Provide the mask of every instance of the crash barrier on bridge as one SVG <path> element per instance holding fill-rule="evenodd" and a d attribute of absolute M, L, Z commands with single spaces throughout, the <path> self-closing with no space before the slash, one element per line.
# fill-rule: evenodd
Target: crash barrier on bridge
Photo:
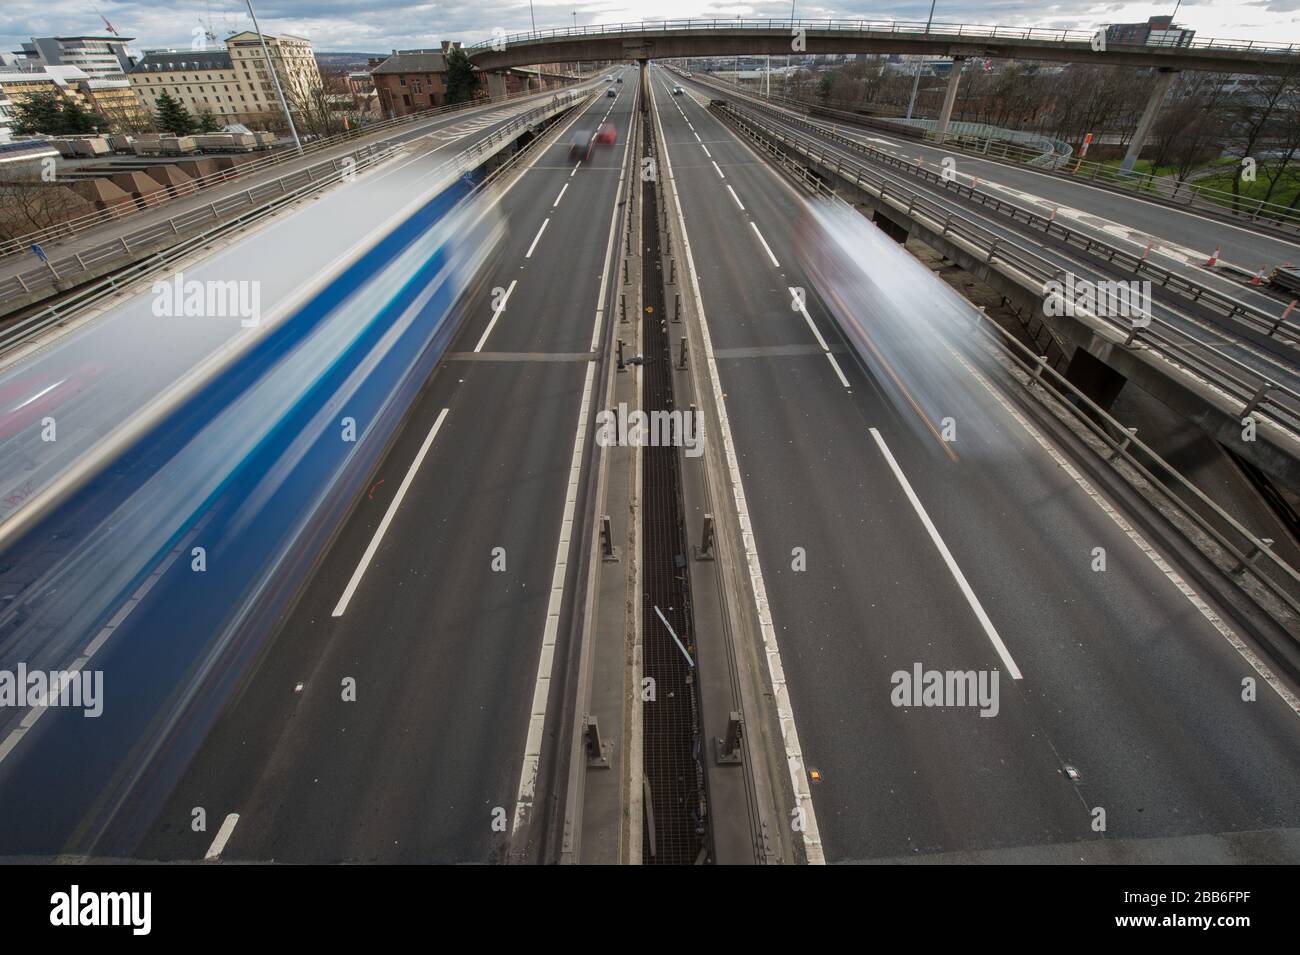
<path fill-rule="evenodd" d="M 1025 161 L 1030 165 L 1056 168 L 1069 159 L 1074 149 L 1067 143 L 1046 136 L 1007 129 L 982 123 L 960 121 L 950 122 L 945 139 L 1005 142 L 1023 148 L 1030 157 Z M 937 127 L 937 120 L 927 119 L 896 119 L 894 123 L 919 128 L 931 135 Z"/>
<path fill-rule="evenodd" d="M 1000 26 L 919 21 L 830 18 L 814 19 L 735 19 L 670 19 L 584 25 L 505 35 L 467 46 L 467 50 L 496 49 L 503 43 L 509 46 L 538 40 L 588 37 L 624 33 L 651 35 L 676 31 L 786 31 L 798 30 L 891 35 L 901 38 L 913 36 L 925 39 L 998 40 L 1025 40 L 1049 43 L 1091 44 L 1098 32 L 1093 30 Z M 1300 46 L 1289 44 L 1196 37 L 1190 39 L 1170 36 L 1147 41 L 1136 48 L 1174 47 L 1193 50 L 1249 51 L 1263 56 L 1295 53 Z"/>
<path fill-rule="evenodd" d="M 979 187 L 974 177 L 945 174 L 850 138 L 815 122 L 788 115 L 759 103 L 751 103 L 749 107 L 774 116 L 778 121 L 802 126 L 822 138 L 998 213 L 1017 225 L 1032 229 L 1091 255 L 1096 255 L 1127 273 L 1145 278 L 1233 323 L 1235 331 L 1263 344 L 1280 330 L 1293 335 L 1300 335 L 1300 322 L 1285 323 L 1286 313 L 1280 309 L 1277 315 L 1161 266 L 1145 254 L 1123 249 L 1102 238 L 1071 228 L 1053 216 L 1041 214 Z"/>
<path fill-rule="evenodd" d="M 1111 453 L 1102 457 L 1130 484 L 1133 478 L 1117 466 L 1123 460 L 1187 520 L 1223 550 L 1219 555 L 1181 528 L 1185 537 L 1235 578 L 1252 577 L 1289 611 L 1289 615 L 1266 607 L 1279 622 L 1288 623 L 1292 649 L 1300 648 L 1300 634 L 1295 631 L 1295 615 L 1300 615 L 1300 573 L 1264 541 L 1229 514 L 1132 432 L 1109 414 L 1053 367 L 1046 358 L 1037 355 L 980 310 L 977 327 L 1026 376 L 1023 383 L 1031 388 L 1040 382 L 1067 399 L 1056 404 L 1059 412 L 1068 413 L 1078 426 L 1093 434 Z M 1187 502 L 1194 501 L 1215 517 L 1213 521 Z"/>
<path fill-rule="evenodd" d="M 260 159 L 240 163 L 214 173 L 191 178 L 186 184 L 187 191 L 202 191 L 221 184 L 323 152 L 354 140 L 439 119 L 451 114 L 546 95 L 546 92 L 526 91 L 495 99 L 481 99 L 429 109 L 365 125 L 304 144 L 301 154 L 287 145 Z M 0 258 L 30 252 L 31 246 L 73 236 L 88 229 L 109 222 L 119 222 L 144 209 L 133 202 L 130 206 L 113 207 L 73 218 L 11 238 L 0 239 Z M 333 163 L 326 161 L 311 167 L 310 172 L 324 174 Z M 261 193 L 282 180 L 253 188 Z M 292 180 L 302 175 L 301 171 L 284 176 L 284 180 Z M 177 225 L 184 225 L 183 217 L 177 217 Z M 142 240 L 129 236 L 127 242 Z M 5 291 L 0 288 L 0 302 Z M 217 200 L 221 206 L 226 200 Z"/>
<path fill-rule="evenodd" d="M 1118 461 L 1125 461 L 1190 523 L 1213 540 L 1224 553 L 1208 555 L 1228 563 L 1225 569 L 1236 579 L 1249 574 L 1293 614 L 1300 614 L 1300 573 L 1264 541 L 1235 519 L 1131 431 L 1096 404 L 1043 357 L 1035 354 L 980 310 L 978 326 L 987 338 L 1024 373 L 1029 388 L 1040 382 L 1068 399 L 1057 403 L 1058 410 L 1069 414 L 1078 425 L 1092 434 L 1111 452 L 1103 458 L 1118 470 Z M 1197 502 L 1214 517 L 1212 521 L 1187 502 Z M 1289 629 L 1295 648 L 1300 648 L 1300 635 Z M 1191 542 L 1204 551 L 1205 544 L 1184 532 Z M 1131 483 L 1132 477 L 1120 471 L 1121 476 Z"/>
<path fill-rule="evenodd" d="M 1051 364 L 946 284 L 939 281 L 935 299 L 927 300 L 926 315 L 891 323 L 866 310 L 872 292 L 854 284 L 853 273 L 880 267 L 878 250 L 868 253 L 861 248 L 870 237 L 842 229 L 872 229 L 854 207 L 819 182 L 817 191 L 824 201 L 815 201 L 808 220 L 816 226 L 799 236 L 812 250 L 807 268 L 817 287 L 839 290 L 827 303 L 827 310 L 868 370 L 881 368 L 881 352 L 889 353 L 899 333 L 909 349 L 918 342 L 917 331 L 924 326 L 926 345 L 940 352 L 946 347 L 952 354 L 988 352 L 1027 389 L 1046 387 L 1047 406 L 1076 433 L 1090 435 L 1094 451 L 1157 505 L 1177 512 L 1176 529 L 1238 583 L 1249 572 L 1248 593 L 1288 631 L 1287 659 L 1300 666 L 1300 591 L 1300 574 L 1265 542 L 1211 500 Z M 909 254 L 880 236 L 889 253 L 902 257 Z M 981 361 L 966 365 L 978 379 Z M 924 267 L 910 263 L 923 276 Z M 1137 473 L 1126 473 L 1120 462 Z"/>
<path fill-rule="evenodd" d="M 1119 316 L 1097 316 L 1078 308 L 1077 313 L 1109 353 L 1129 355 L 1168 379 L 1183 377 L 1196 383 L 1201 399 L 1235 421 L 1254 416 L 1260 424 L 1261 438 L 1291 465 L 1300 457 L 1300 392 L 1272 380 L 1226 352 L 1192 336 L 1156 315 L 1145 328 Z M 716 101 L 709 108 L 767 152 L 787 161 L 791 153 L 814 163 L 936 237 L 962 243 L 986 266 L 1006 276 L 1012 282 L 1041 300 L 1053 283 L 1063 288 L 1070 273 L 1031 249 L 998 235 L 944 205 L 857 162 L 827 150 L 821 143 L 761 118 L 758 113 Z M 795 161 L 792 171 L 814 181 L 807 169 Z M 1220 343 L 1232 341 L 1217 333 Z"/>
<path fill-rule="evenodd" d="M 1144 199 L 1174 206 L 1199 209 L 1228 220 L 1238 218 L 1293 234 L 1300 231 L 1300 210 L 1281 204 L 1234 194 L 1230 191 L 1152 173 L 1123 172 L 1117 164 L 1102 163 L 1066 155 L 1054 162 L 1042 161 L 1043 153 L 1037 149 L 1023 147 L 996 136 L 952 135 L 953 123 L 943 148 L 975 153 L 981 158 L 1015 164 L 1033 165 L 1059 176 L 1080 179 L 1121 192 L 1139 194 Z M 823 116 L 901 136 L 914 136 L 918 130 L 899 124 L 907 121 L 894 117 L 867 116 L 780 95 L 766 95 L 715 76 L 705 79 L 695 76 L 698 81 L 736 90 L 748 98 L 758 98 L 777 103 L 810 116 Z"/>
<path fill-rule="evenodd" d="M 142 277 L 154 274 L 213 242 L 268 217 L 281 208 L 342 181 L 389 157 L 401 144 L 387 141 L 366 146 L 352 155 L 327 161 L 325 171 L 317 175 L 308 169 L 193 212 L 204 220 L 219 217 L 233 209 L 236 214 L 210 229 L 179 242 L 78 291 L 43 310 L 0 329 L 0 356 L 10 349 L 100 303 Z M 551 100 L 511 120 L 492 134 L 473 143 L 460 157 L 471 169 L 530 126 L 566 110 L 592 94 L 566 93 L 554 95 Z M 124 238 L 107 243 L 97 256 L 85 252 L 77 258 L 86 268 L 105 258 L 117 256 L 130 247 Z M 167 222 L 147 230 L 153 241 L 173 234 Z M 16 293 L 11 280 L 0 283 L 0 301 Z M 243 207 L 268 192 L 271 198 L 247 209 Z M 134 240 L 141 245 L 145 240 L 137 235 Z M 301 180 L 297 186 L 289 187 L 292 180 Z"/>

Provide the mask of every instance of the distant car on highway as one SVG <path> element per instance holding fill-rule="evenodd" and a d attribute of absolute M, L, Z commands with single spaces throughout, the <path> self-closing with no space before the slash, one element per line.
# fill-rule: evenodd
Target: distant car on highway
<path fill-rule="evenodd" d="M 680 85 L 675 85 L 671 91 L 673 96 L 681 95 L 685 92 Z"/>
<path fill-rule="evenodd" d="M 613 98 L 617 96 L 617 91 L 612 88 L 607 91 L 607 97 Z"/>
<path fill-rule="evenodd" d="M 621 75 L 617 78 L 617 83 L 623 83 L 623 79 Z"/>

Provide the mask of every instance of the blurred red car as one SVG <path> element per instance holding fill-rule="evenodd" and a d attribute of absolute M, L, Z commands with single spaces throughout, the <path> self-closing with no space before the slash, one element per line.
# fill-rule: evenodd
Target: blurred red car
<path fill-rule="evenodd" d="M 600 145 L 612 145 L 616 143 L 617 139 L 617 132 L 615 126 L 611 123 L 606 122 L 600 124 L 597 130 L 595 138 L 595 142 Z"/>
<path fill-rule="evenodd" d="M 0 439 L 6 440 L 15 436 L 21 431 L 36 424 L 86 387 L 98 376 L 100 369 L 98 363 L 92 361 L 82 363 L 70 373 L 51 380 L 36 369 L 19 375 L 0 385 Z"/>

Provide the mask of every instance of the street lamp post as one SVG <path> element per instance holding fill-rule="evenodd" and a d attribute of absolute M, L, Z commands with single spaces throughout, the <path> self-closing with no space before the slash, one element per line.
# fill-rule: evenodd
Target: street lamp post
<path fill-rule="evenodd" d="M 247 7 L 262 48 L 277 96 L 285 116 L 298 153 L 302 154 L 303 150 L 301 141 L 295 126 L 265 40 L 254 12 L 251 0 L 246 0 Z"/>
<path fill-rule="evenodd" d="M 918 90 L 921 67 L 921 63 L 918 61 L 914 77 L 914 81 L 906 117 L 908 120 L 912 119 L 914 106 Z M 930 31 L 936 0 L 932 0 L 925 31 L 927 35 Z"/>
<path fill-rule="evenodd" d="M 782 83 L 782 94 L 786 94 L 786 83 L 789 77 L 792 64 L 792 56 L 787 53 L 786 60 L 786 67 Z M 791 33 L 793 37 L 795 26 L 795 13 L 797 0 L 792 0 L 790 17 L 791 27 Z M 768 94 L 770 98 L 770 71 L 769 69 L 768 86 Z"/>

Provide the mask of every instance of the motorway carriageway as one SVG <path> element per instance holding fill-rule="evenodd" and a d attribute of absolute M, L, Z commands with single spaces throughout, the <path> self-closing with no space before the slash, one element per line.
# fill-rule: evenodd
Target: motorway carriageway
<path fill-rule="evenodd" d="M 545 719 L 563 693 L 571 605 L 576 566 L 567 541 L 588 538 L 578 487 L 592 442 L 585 440 L 609 312 L 598 313 L 616 290 L 611 245 L 636 83 L 624 83 L 617 98 L 593 100 L 584 116 L 616 124 L 618 145 L 595 148 L 589 161 L 573 164 L 564 134 L 530 160 L 522 177 L 499 201 L 510 228 L 499 264 L 467 306 L 467 321 L 416 404 L 369 488 L 357 488 L 358 503 L 247 686 L 220 720 L 132 856 L 151 859 L 273 860 L 284 862 L 488 862 L 502 859 L 509 842 L 526 854 L 532 849 L 534 787 L 540 813 L 556 731 Z M 194 806 L 206 807 L 210 824 L 204 833 L 190 831 Z M 356 680 L 356 702 L 342 701 L 342 682 Z M 505 571 L 492 571 L 495 548 L 504 548 Z"/>
<path fill-rule="evenodd" d="M 512 103 L 480 116 L 450 118 L 433 131 L 417 131 L 397 156 L 358 173 L 353 182 L 341 183 L 235 237 L 214 252 L 205 252 L 158 278 L 169 281 L 178 271 L 186 281 L 258 283 L 259 325 L 244 328 L 242 315 L 191 317 L 155 314 L 156 297 L 145 282 L 136 294 L 114 300 L 36 348 L 22 347 L 0 370 L 0 393 L 44 403 L 36 423 L 8 433 L 0 429 L 0 526 L 17 514 L 30 499 L 80 462 L 90 450 L 200 368 L 221 363 L 255 336 L 263 336 L 304 300 L 333 265 L 355 258 L 357 245 L 369 234 L 381 232 L 419 190 L 428 188 L 457 157 L 453 145 L 468 146 L 539 102 Z M 48 414 L 58 421 L 57 441 L 43 441 L 39 419 Z"/>
<path fill-rule="evenodd" d="M 1300 861 L 1300 725 L 1290 690 L 1264 679 L 1223 608 L 1180 575 L 1121 512 L 1056 451 L 1051 434 L 995 366 L 966 349 L 887 350 L 884 369 L 869 375 L 847 345 L 795 253 L 801 197 L 708 111 L 703 97 L 669 95 L 674 76 L 653 67 L 652 85 L 689 242 L 688 280 L 698 288 L 726 409 L 803 759 L 800 770 L 820 776 L 812 786 L 815 823 L 827 861 L 940 858 L 1061 861 L 1081 860 Z M 1002 703 L 995 719 L 975 712 L 891 706 L 891 674 L 917 663 L 928 669 L 1000 670 Z M 898 396 L 889 369 L 918 389 L 928 421 Z M 947 446 L 933 432 L 943 414 L 955 415 L 958 440 Z M 1242 679 L 1258 680 L 1258 702 L 1241 701 Z M 1105 573 L 1090 572 L 1094 547 L 1109 555 Z M 806 548 L 807 571 L 791 570 L 795 547 Z M 793 308 L 791 288 L 809 289 L 804 311 Z M 1095 807 L 1106 809 L 1106 833 L 1092 831 Z M 901 253 L 884 237 L 872 261 Z"/>
<path fill-rule="evenodd" d="M 982 187 L 993 185 L 1010 201 L 1049 216 L 1055 207 L 1062 224 L 1092 229 L 1108 241 L 1141 253 L 1149 240 L 1157 240 L 1151 251 L 1164 266 L 1200 266 L 1221 245 L 1219 260 L 1253 274 L 1261 267 L 1271 268 L 1289 263 L 1300 264 L 1300 242 L 1186 209 L 1143 199 L 1140 194 L 1113 190 L 1088 183 L 1086 179 L 1056 176 L 1021 165 L 981 158 L 964 151 L 948 150 L 879 131 L 838 123 L 824 117 L 804 116 L 779 103 L 764 104 L 822 125 L 846 137 L 914 162 L 921 155 L 927 168 L 941 172 L 944 157 L 954 158 L 959 181 L 966 183 L 974 176 Z M 1256 304 L 1266 303 L 1271 310 L 1278 301 L 1203 269 L 1182 272 Z M 741 93 L 741 100 L 763 101 L 761 96 Z M 711 91 L 712 96 L 725 96 L 733 92 L 729 87 L 726 93 Z"/>

